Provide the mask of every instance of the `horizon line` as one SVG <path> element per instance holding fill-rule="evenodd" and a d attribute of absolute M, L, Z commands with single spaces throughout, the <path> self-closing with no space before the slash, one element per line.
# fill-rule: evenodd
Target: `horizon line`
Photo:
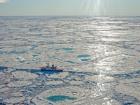
<path fill-rule="evenodd" d="M 140 15 L 128 15 L 124 16 L 126 15 L 120 16 L 119 15 L 113 16 L 114 15 L 110 16 L 112 15 L 108 16 L 110 15 L 106 16 L 108 15 L 104 16 L 100 16 L 92 15 L 94 16 L 90 15 L 0 15 L 0 17 L 140 17 Z"/>

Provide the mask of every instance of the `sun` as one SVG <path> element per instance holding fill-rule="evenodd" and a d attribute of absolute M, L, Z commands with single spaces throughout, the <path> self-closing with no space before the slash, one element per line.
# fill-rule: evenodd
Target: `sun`
<path fill-rule="evenodd" d="M 6 0 L 0 0 L 0 3 L 4 3 L 8 1 Z"/>

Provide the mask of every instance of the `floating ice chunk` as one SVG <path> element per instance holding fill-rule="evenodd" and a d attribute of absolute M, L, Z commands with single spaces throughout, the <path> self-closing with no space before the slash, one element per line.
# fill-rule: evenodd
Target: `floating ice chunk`
<path fill-rule="evenodd" d="M 99 81 L 106 82 L 110 82 L 114 80 L 114 78 L 110 76 L 102 75 L 97 75 L 93 76 L 89 76 L 85 77 L 85 80 L 98 82 Z"/>
<path fill-rule="evenodd" d="M 49 81 L 48 80 L 47 85 L 56 85 L 63 84 L 63 82 L 61 81 Z"/>
<path fill-rule="evenodd" d="M 119 92 L 115 91 L 112 97 L 112 98 L 116 100 L 122 105 L 139 105 L 140 101 L 135 97 L 127 94 L 121 93 L 117 93 Z"/>
<path fill-rule="evenodd" d="M 61 72 L 63 73 L 49 75 L 48 77 L 51 78 L 61 78 L 62 79 L 69 75 L 69 73 L 67 72 Z"/>
<path fill-rule="evenodd" d="M 120 81 L 120 84 L 116 86 L 116 89 L 114 89 L 118 92 L 132 96 L 136 97 L 139 101 L 140 99 L 140 87 L 139 89 L 140 85 L 140 82 L 139 84 L 140 79 L 139 78 L 135 78 L 135 79 L 124 80 Z"/>
<path fill-rule="evenodd" d="M 12 78 L 11 73 L 0 73 L 0 83 L 6 84 L 9 83 L 11 78 Z"/>
<path fill-rule="evenodd" d="M 0 84 L 0 89 L 6 86 L 3 84 L 1 86 Z"/>
<path fill-rule="evenodd" d="M 90 61 L 91 60 L 91 56 L 87 54 L 82 54 L 84 55 L 78 55 L 77 57 L 82 61 Z"/>
<path fill-rule="evenodd" d="M 0 89 L 0 93 L 3 93 L 9 90 L 11 88 L 6 87 L 4 87 Z"/>
<path fill-rule="evenodd" d="M 21 62 L 24 62 L 25 60 L 26 59 L 20 56 L 19 55 L 16 59 Z"/>
<path fill-rule="evenodd" d="M 60 101 L 56 103 L 54 102 L 53 101 L 53 105 L 75 105 L 74 102 L 75 101 L 79 101 L 79 100 L 81 101 L 82 100 L 86 102 L 86 100 L 88 97 L 89 94 L 90 96 L 90 91 L 86 89 L 75 86 L 71 86 L 69 87 L 57 88 L 49 90 L 47 90 L 34 97 L 32 101 L 36 104 L 39 105 L 49 105 L 50 101 L 46 99 L 47 97 L 54 96 L 66 96 L 73 97 L 76 99 L 74 100 L 67 100 L 63 101 L 63 99 L 60 103 Z M 78 105 L 80 104 L 75 104 Z M 82 105 L 81 103 L 80 105 Z M 84 103 L 83 105 L 85 105 Z"/>
<path fill-rule="evenodd" d="M 22 97 L 24 95 L 20 92 L 15 92 L 10 94 L 14 97 Z"/>
<path fill-rule="evenodd" d="M 83 83 L 82 81 L 70 81 L 70 84 L 73 85 L 79 85 Z"/>
<path fill-rule="evenodd" d="M 15 71 L 17 72 L 13 72 L 12 74 L 15 78 L 25 80 L 31 80 L 36 78 L 39 77 L 35 74 L 23 71 Z"/>
<path fill-rule="evenodd" d="M 15 81 L 8 84 L 9 87 L 17 87 L 15 88 L 20 87 L 29 85 L 33 82 L 30 81 Z"/>
<path fill-rule="evenodd" d="M 4 78 L 5 77 L 5 73 L 1 72 L 0 73 L 0 79 Z"/>
<path fill-rule="evenodd" d="M 22 102 L 23 104 L 24 98 L 25 97 L 14 97 L 10 98 L 3 101 L 7 104 L 5 105 L 9 104 L 13 105 L 16 104 L 21 105 Z"/>

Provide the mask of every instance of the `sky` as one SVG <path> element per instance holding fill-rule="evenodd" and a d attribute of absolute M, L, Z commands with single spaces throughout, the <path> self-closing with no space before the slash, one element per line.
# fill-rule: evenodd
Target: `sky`
<path fill-rule="evenodd" d="M 0 0 L 0 16 L 78 16 L 76 15 L 81 16 L 87 15 L 94 16 L 140 16 L 140 0 Z"/>

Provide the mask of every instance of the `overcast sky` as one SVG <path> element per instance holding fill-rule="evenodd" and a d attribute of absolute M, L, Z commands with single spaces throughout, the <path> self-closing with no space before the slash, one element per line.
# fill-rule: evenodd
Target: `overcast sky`
<path fill-rule="evenodd" d="M 74 15 L 83 15 L 102 16 L 140 16 L 140 0 L 0 0 L 0 16 L 21 16 L 28 15 L 35 16 L 33 15 L 40 16 L 38 15 L 48 16 L 52 16 L 57 15 L 57 16 L 61 15 L 65 16 L 70 15 L 76 16 Z"/>

